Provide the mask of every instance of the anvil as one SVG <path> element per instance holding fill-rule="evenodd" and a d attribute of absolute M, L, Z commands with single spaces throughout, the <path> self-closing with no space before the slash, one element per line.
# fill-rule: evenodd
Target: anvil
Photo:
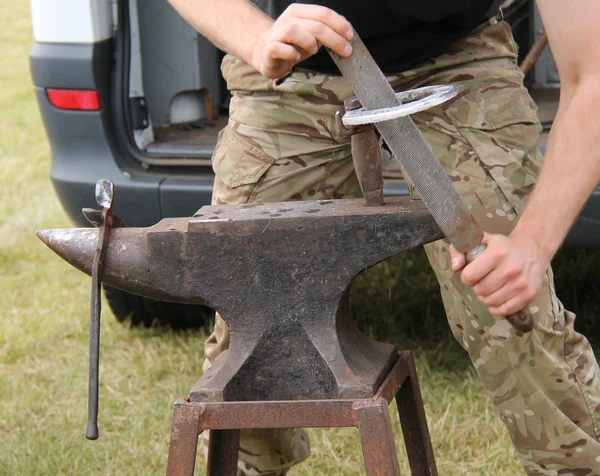
<path fill-rule="evenodd" d="M 351 318 L 349 307 L 349 288 L 353 279 L 364 270 L 394 255 L 442 237 L 441 232 L 419 198 L 388 198 L 383 206 L 365 207 L 363 200 L 331 200 L 239 205 L 215 205 L 202 207 L 192 218 L 169 218 L 149 228 L 113 228 L 100 277 L 104 283 L 132 293 L 159 300 L 206 305 L 219 312 L 230 328 L 231 346 L 197 383 L 190 394 L 190 401 L 234 401 L 360 398 L 371 397 L 398 357 L 395 346 L 374 341 L 359 331 Z M 98 228 L 41 230 L 38 235 L 56 253 L 81 271 L 90 274 L 98 237 Z"/>

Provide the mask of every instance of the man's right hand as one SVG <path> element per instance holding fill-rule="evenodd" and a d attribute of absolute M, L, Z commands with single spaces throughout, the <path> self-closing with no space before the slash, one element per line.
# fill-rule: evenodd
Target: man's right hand
<path fill-rule="evenodd" d="M 291 4 L 262 36 L 256 42 L 252 58 L 252 65 L 264 76 L 270 78 L 278 78 L 284 76 L 299 62 L 317 53 L 320 47 L 324 46 L 344 57 L 351 56 L 352 48 L 349 42 L 353 37 L 353 31 L 349 22 L 342 16 L 330 9 L 322 6 L 302 4 Z"/>

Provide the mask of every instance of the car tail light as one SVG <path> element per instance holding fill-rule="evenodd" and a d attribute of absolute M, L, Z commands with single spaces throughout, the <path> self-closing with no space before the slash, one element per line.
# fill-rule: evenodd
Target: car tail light
<path fill-rule="evenodd" d="M 52 105 L 60 109 L 68 110 L 91 111 L 96 111 L 100 110 L 100 104 L 98 92 L 94 90 L 53 89 L 47 89 L 47 95 Z"/>

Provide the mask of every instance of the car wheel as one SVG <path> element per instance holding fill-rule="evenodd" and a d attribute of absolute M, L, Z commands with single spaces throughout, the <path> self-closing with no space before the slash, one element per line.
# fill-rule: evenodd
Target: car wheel
<path fill-rule="evenodd" d="M 108 303 L 117 320 L 123 323 L 129 322 L 133 326 L 142 326 L 146 327 L 157 326 L 168 326 L 174 329 L 191 329 L 203 327 L 214 318 L 214 310 L 203 306 L 159 301 L 132 294 L 107 285 L 103 285 L 105 295 Z"/>

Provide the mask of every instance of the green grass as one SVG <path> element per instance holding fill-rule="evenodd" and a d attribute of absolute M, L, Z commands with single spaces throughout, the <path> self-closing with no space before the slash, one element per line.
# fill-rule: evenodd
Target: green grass
<path fill-rule="evenodd" d="M 32 40 L 27 0 L 1 0 L 0 70 L 0 290 L 0 474 L 13 475 L 97 474 L 134 475 L 164 474 L 173 402 L 187 393 L 201 373 L 203 332 L 172 332 L 157 329 L 131 330 L 117 323 L 107 310 L 103 315 L 100 404 L 100 440 L 90 443 L 83 438 L 86 424 L 89 278 L 69 267 L 36 239 L 34 229 L 70 226 L 49 182 L 50 153 L 38 112 L 29 73 L 27 56 Z M 414 349 L 440 474 L 450 475 L 509 475 L 522 474 L 505 431 L 472 371 L 468 359 L 449 334 L 434 279 L 421 252 L 416 251 L 383 264 L 358 279 L 352 298 L 354 312 L 362 327 L 379 339 L 397 342 L 400 347 Z M 600 254 L 579 250 L 561 254 L 558 285 L 569 305 L 579 312 L 583 328 L 591 337 L 600 336 L 600 327 L 593 318 L 600 306 L 597 275 Z M 294 471 L 293 475 L 352 475 L 361 474 L 361 454 L 356 430 L 312 430 L 313 457 Z M 399 433 L 397 439 L 404 473 L 409 473 Z"/>

